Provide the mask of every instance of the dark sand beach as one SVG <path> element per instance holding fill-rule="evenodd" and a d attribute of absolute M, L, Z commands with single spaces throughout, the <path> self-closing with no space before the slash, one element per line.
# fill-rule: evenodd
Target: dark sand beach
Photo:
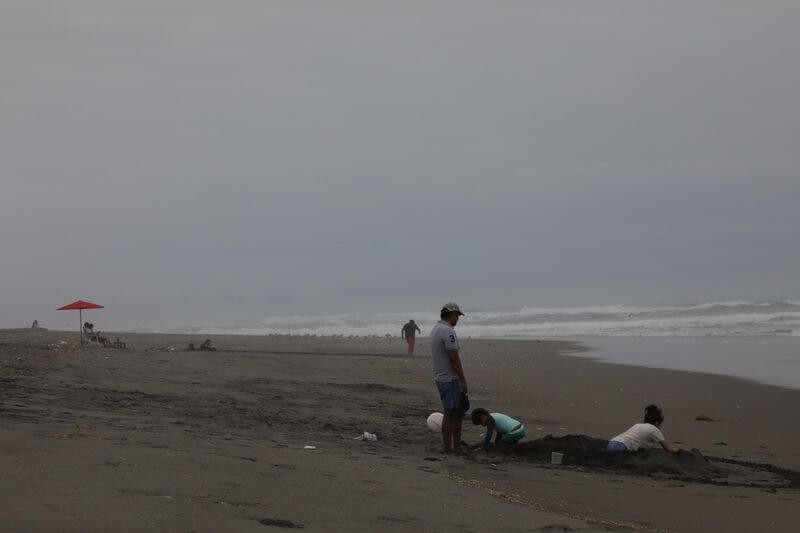
<path fill-rule="evenodd" d="M 459 457 L 442 455 L 440 436 L 425 430 L 426 415 L 440 409 L 431 376 L 426 339 L 419 339 L 416 357 L 408 358 L 401 339 L 211 336 L 215 352 L 184 351 L 190 340 L 199 345 L 205 335 L 109 334 L 127 341 L 129 349 L 76 348 L 77 333 L 36 330 L 0 330 L 0 469 L 2 473 L 0 519 L 4 531 L 270 531 L 299 528 L 312 531 L 796 531 L 800 498 L 795 471 L 799 471 L 800 391 L 721 376 L 610 364 L 564 354 L 582 347 L 564 342 L 464 340 L 462 352 L 472 403 L 522 419 L 529 433 L 517 449 Z M 676 458 L 650 452 L 609 459 L 589 437 L 609 439 L 640 419 L 644 404 L 656 401 L 667 415 L 663 428 L 667 439 L 695 452 Z M 546 463 L 551 449 L 566 453 L 561 467 Z M 467 422 L 464 439 L 476 443 L 481 429 Z M 365 430 L 379 435 L 376 444 L 356 440 Z"/>

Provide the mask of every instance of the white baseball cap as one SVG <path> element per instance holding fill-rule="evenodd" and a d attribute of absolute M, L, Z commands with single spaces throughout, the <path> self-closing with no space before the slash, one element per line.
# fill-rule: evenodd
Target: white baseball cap
<path fill-rule="evenodd" d="M 458 314 L 458 315 L 465 316 L 463 312 L 462 312 L 457 304 L 453 302 L 449 302 L 444 305 L 442 309 L 443 311 L 454 312 Z"/>

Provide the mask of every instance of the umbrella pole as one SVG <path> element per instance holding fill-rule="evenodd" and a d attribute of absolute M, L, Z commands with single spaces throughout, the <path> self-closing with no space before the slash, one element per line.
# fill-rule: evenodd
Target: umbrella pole
<path fill-rule="evenodd" d="M 80 346 L 83 347 L 83 343 L 82 322 L 82 311 L 83 310 L 79 309 L 79 330 L 80 342 Z"/>

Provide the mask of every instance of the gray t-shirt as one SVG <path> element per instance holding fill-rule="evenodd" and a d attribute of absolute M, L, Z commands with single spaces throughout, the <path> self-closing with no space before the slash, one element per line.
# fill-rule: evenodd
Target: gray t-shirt
<path fill-rule="evenodd" d="M 451 363 L 447 350 L 455 349 L 459 349 L 459 343 L 454 329 L 447 321 L 441 320 L 433 327 L 430 333 L 430 341 L 434 379 L 438 382 L 448 382 L 459 378 Z"/>

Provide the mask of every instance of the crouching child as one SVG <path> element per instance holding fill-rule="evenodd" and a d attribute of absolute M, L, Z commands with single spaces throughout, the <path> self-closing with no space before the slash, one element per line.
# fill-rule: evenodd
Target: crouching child
<path fill-rule="evenodd" d="M 472 412 L 471 417 L 474 424 L 486 427 L 486 433 L 482 442 L 471 447 L 475 449 L 483 448 L 485 450 L 489 449 L 493 434 L 496 433 L 494 444 L 495 446 L 502 442 L 506 444 L 515 444 L 525 436 L 525 429 L 523 424 L 513 418 L 501 413 L 489 413 L 486 409 L 480 408 L 475 408 Z"/>

